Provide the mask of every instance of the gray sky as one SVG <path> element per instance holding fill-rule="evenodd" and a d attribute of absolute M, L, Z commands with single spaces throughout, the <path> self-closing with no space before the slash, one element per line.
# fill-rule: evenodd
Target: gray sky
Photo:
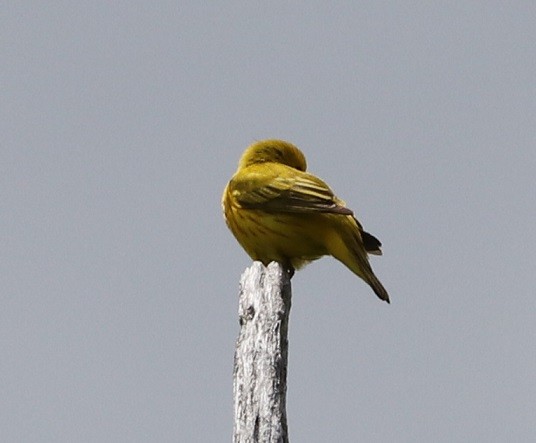
<path fill-rule="evenodd" d="M 391 295 L 392 305 L 381 303 L 364 283 L 331 257 L 315 262 L 293 278 L 288 405 L 290 438 L 294 442 L 536 442 L 536 312 L 535 193 L 536 147 L 536 5 L 532 2 L 197 2 L 25 2 L 5 3 L 0 21 L 1 50 L 0 349 L 0 441 L 13 442 L 221 442 L 232 439 L 232 355 L 238 331 L 237 298 L 239 276 L 250 261 L 226 228 L 221 216 L 220 195 L 245 146 L 265 137 L 285 138 L 303 148 L 311 171 L 324 179 L 354 209 L 366 229 L 383 240 L 384 257 L 372 257 L 373 267 Z"/>

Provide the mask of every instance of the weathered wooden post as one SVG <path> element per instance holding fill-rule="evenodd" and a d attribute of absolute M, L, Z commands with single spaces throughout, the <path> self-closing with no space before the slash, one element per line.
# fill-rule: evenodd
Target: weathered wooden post
<path fill-rule="evenodd" d="M 288 325 L 291 302 L 291 292 L 290 275 L 279 263 L 273 262 L 266 268 L 259 262 L 254 262 L 252 266 L 245 270 L 240 281 L 239 307 L 240 331 L 235 350 L 233 387 L 234 397 L 234 419 L 233 442 L 238 443 L 288 443 L 286 404 L 288 349 Z"/>

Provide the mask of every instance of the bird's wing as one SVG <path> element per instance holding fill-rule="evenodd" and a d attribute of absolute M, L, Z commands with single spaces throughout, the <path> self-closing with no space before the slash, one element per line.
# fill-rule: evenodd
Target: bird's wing
<path fill-rule="evenodd" d="M 266 168 L 262 170 L 254 169 L 234 177 L 231 183 L 231 191 L 235 199 L 242 207 L 250 209 L 260 209 L 267 212 L 302 213 L 333 213 L 347 215 L 354 214 L 350 209 L 346 208 L 344 202 L 336 197 L 326 183 L 313 175 L 290 168 L 283 165 L 277 165 L 277 167 Z"/>

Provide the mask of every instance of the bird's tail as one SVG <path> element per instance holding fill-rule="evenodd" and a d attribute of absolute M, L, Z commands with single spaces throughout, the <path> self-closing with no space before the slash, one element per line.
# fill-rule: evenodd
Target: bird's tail
<path fill-rule="evenodd" d="M 366 281 L 370 286 L 378 297 L 382 300 L 387 301 L 385 302 L 390 303 L 390 301 L 389 296 L 387 291 L 379 280 L 374 274 L 372 271 Z"/>
<path fill-rule="evenodd" d="M 342 235 L 332 239 L 330 251 L 330 254 L 347 266 L 350 270 L 366 282 L 380 299 L 390 303 L 389 295 L 387 291 L 379 280 L 375 275 L 368 261 L 367 251 L 358 237 L 352 234 L 351 238 L 342 238 Z"/>
<path fill-rule="evenodd" d="M 374 292 L 380 299 L 390 303 L 389 295 L 387 291 L 379 280 L 375 275 L 369 263 L 366 253 L 358 250 L 349 250 L 350 256 L 350 261 L 348 262 L 342 261 L 346 266 L 365 281 L 373 290 Z"/>

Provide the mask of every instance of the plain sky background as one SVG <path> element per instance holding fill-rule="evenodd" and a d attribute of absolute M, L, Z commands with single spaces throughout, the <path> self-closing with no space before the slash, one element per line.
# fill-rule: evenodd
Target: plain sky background
<path fill-rule="evenodd" d="M 226 442 L 232 435 L 232 367 L 237 328 L 238 279 L 250 261 L 223 224 L 220 195 L 246 145 L 263 138 L 285 138 L 303 149 L 311 171 L 326 180 L 357 214 L 366 229 L 383 240 L 384 257 L 372 257 L 373 267 L 391 294 L 391 306 L 379 301 L 365 284 L 331 257 L 311 264 L 293 278 L 288 403 L 291 442 L 536 442 L 536 144 L 536 5 L 533 1 L 205 2 L 193 1 L 41 2 L 5 2 L 0 19 L 1 56 L 0 341 L 0 441 L 6 442 Z"/>

